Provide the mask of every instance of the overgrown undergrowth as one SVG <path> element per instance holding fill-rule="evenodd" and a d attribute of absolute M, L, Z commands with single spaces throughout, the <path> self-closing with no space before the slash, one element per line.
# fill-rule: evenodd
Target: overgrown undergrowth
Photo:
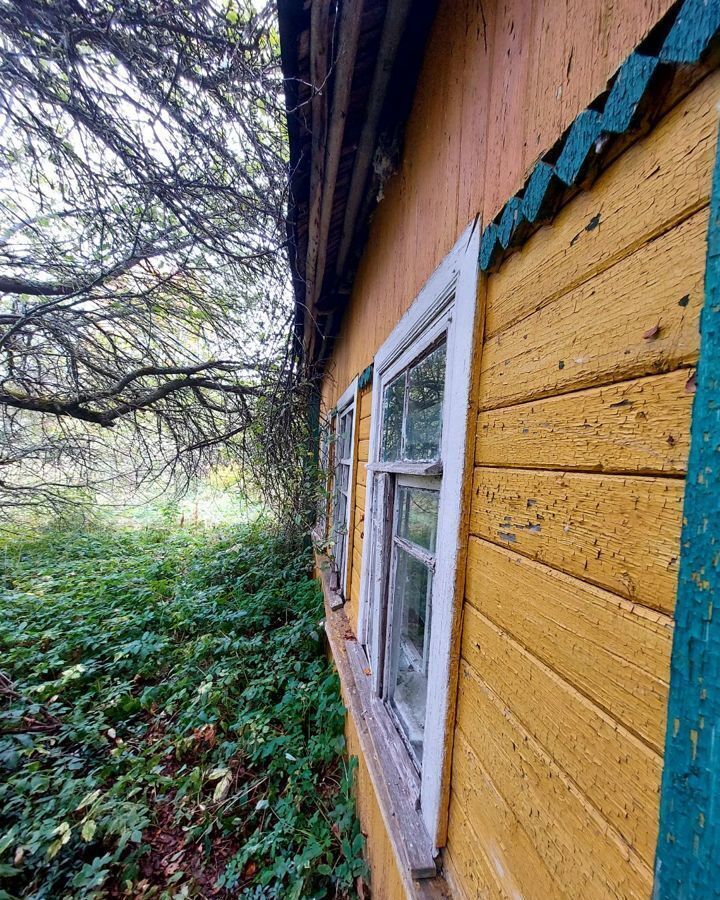
<path fill-rule="evenodd" d="M 343 761 L 343 713 L 337 681 L 324 656 L 318 631 L 322 605 L 316 585 L 308 577 L 308 559 L 288 549 L 260 525 L 210 531 L 154 529 L 44 534 L 5 543 L 0 549 L 3 573 L 0 603 L 0 898 L 179 897 L 325 898 L 351 896 L 354 879 L 363 872 L 362 841 L 350 796 L 351 775 Z"/>

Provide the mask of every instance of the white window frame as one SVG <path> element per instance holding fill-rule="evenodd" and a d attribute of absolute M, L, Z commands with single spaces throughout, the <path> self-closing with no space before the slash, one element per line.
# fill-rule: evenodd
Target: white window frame
<path fill-rule="evenodd" d="M 348 577 L 350 569 L 349 562 L 352 550 L 349 543 L 353 536 L 350 531 L 355 498 L 354 470 L 355 466 L 355 452 L 357 421 L 357 389 L 358 381 L 357 376 L 344 392 L 335 407 L 335 441 L 339 439 L 338 426 L 343 416 L 352 413 L 352 425 L 350 437 L 350 454 L 348 463 L 349 467 L 345 529 L 345 556 L 342 567 L 342 571 L 337 570 L 338 578 L 338 588 L 343 600 L 347 601 L 349 593 Z M 334 518 L 336 483 L 338 461 L 336 450 L 333 461 L 333 492 L 331 508 L 331 538 L 335 536 L 335 523 Z M 333 563 L 337 566 L 333 544 Z"/>
<path fill-rule="evenodd" d="M 451 688 L 456 673 L 452 671 L 452 636 L 463 598 L 456 595 L 458 556 L 463 539 L 462 508 L 471 397 L 471 373 L 479 270 L 478 263 L 480 228 L 478 220 L 471 222 L 377 353 L 374 362 L 371 424 L 365 516 L 366 536 L 362 563 L 358 639 L 366 647 L 371 628 L 378 635 L 383 601 L 381 592 L 387 576 L 383 551 L 387 525 L 384 492 L 390 473 L 440 475 L 438 464 L 380 463 L 383 393 L 394 377 L 433 347 L 445 333 L 447 345 L 441 444 L 442 478 L 439 501 L 428 680 L 427 711 L 420 782 L 421 815 L 433 845 L 437 847 L 446 795 L 444 784 L 447 721 Z M 369 660 L 375 693 L 380 688 L 378 674 L 384 660 L 376 639 Z"/>

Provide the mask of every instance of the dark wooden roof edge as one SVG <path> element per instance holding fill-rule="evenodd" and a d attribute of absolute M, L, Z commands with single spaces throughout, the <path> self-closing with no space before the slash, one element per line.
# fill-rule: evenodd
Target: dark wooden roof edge
<path fill-rule="evenodd" d="M 296 234 L 298 205 L 293 200 L 294 192 L 298 186 L 296 173 L 301 166 L 302 146 L 301 142 L 300 97 L 299 88 L 301 77 L 298 37 L 302 31 L 307 14 L 303 9 L 303 3 L 290 0 L 278 0 L 278 14 L 281 51 L 281 65 L 283 74 L 286 116 L 289 150 L 289 189 L 286 227 L 288 258 L 296 301 L 303 291 L 303 285 L 299 274 L 296 256 L 297 250 Z M 295 323 L 297 328 L 300 321 L 296 307 Z"/>
<path fill-rule="evenodd" d="M 278 0 L 278 8 L 290 154 L 290 179 L 287 223 L 289 260 L 295 296 L 295 329 L 306 370 L 321 371 L 332 349 L 367 239 L 371 217 L 388 177 L 396 170 L 401 156 L 404 127 L 409 114 L 430 28 L 438 5 L 434 0 Z"/>

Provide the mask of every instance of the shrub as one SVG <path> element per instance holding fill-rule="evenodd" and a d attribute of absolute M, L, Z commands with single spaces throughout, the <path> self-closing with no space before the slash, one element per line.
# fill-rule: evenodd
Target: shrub
<path fill-rule="evenodd" d="M 317 898 L 350 896 L 354 879 L 364 872 L 361 836 L 351 800 L 352 769 L 344 762 L 343 711 L 336 677 L 324 655 L 318 628 L 323 609 L 317 586 L 308 576 L 309 559 L 260 524 L 240 528 L 190 532 L 156 528 L 41 534 L 4 543 L 0 605 L 0 652 L 4 669 L 0 718 L 0 885 L 0 897 L 166 897 L 223 896 Z"/>

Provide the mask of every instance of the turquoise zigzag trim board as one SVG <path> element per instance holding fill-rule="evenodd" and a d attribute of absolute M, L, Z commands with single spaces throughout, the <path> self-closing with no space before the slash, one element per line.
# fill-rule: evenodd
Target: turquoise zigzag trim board
<path fill-rule="evenodd" d="M 716 156 L 709 225 L 705 280 L 705 297 L 700 326 L 700 352 L 692 417 L 691 442 L 685 497 L 678 590 L 672 655 L 668 722 L 661 796 L 660 827 L 655 866 L 655 900 L 700 900 L 717 896 L 720 891 L 720 607 L 716 609 L 720 601 L 720 151 Z"/>
<path fill-rule="evenodd" d="M 565 194 L 579 182 L 590 166 L 610 150 L 612 138 L 628 131 L 635 125 L 655 75 L 670 66 L 677 67 L 697 64 L 720 30 L 720 0 L 684 0 L 675 11 L 674 20 L 658 52 L 653 54 L 636 51 L 625 62 L 616 74 L 602 109 L 589 108 L 580 113 L 553 150 L 554 162 L 543 160 L 537 163 L 521 192 L 509 200 L 493 222 L 486 227 L 482 236 L 479 255 L 480 269 L 486 271 L 496 266 L 510 247 L 517 246 L 537 227 L 553 215 Z"/>
<path fill-rule="evenodd" d="M 372 384 L 373 376 L 373 364 L 370 364 L 358 377 L 358 390 L 362 390 Z"/>

